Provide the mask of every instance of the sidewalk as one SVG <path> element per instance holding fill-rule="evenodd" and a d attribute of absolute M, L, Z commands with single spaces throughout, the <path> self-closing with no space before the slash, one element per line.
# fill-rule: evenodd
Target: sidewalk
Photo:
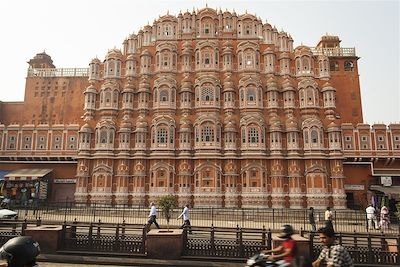
<path fill-rule="evenodd" d="M 69 264 L 82 264 L 93 267 L 98 266 L 110 267 L 121 266 L 132 266 L 140 267 L 144 266 L 149 267 L 164 266 L 195 267 L 243 267 L 246 263 L 234 262 L 227 262 L 227 260 L 215 261 L 216 260 L 210 261 L 204 258 L 204 261 L 187 259 L 177 260 L 166 260 L 142 258 L 120 257 L 108 257 L 104 256 L 100 257 L 94 256 L 65 255 L 55 254 L 43 254 L 38 257 L 39 263 L 45 263 L 38 266 L 43 267 L 52 266 L 67 267 L 72 266 Z M 49 263 L 65 263 L 65 265 L 55 265 L 57 264 L 45 265 Z"/>

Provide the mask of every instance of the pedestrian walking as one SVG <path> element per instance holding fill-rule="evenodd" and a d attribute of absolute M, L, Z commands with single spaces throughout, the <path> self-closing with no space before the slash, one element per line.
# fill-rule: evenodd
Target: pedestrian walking
<path fill-rule="evenodd" d="M 315 267 L 325 266 L 334 267 L 353 267 L 354 265 L 353 261 L 349 253 L 344 247 L 340 245 L 335 243 L 335 232 L 330 227 L 325 227 L 318 230 L 321 242 L 324 246 L 317 260 L 313 262 L 312 266 Z"/>
<path fill-rule="evenodd" d="M 333 222 L 333 214 L 331 210 L 330 211 L 330 207 L 327 207 L 324 215 L 325 219 L 325 226 L 332 229 L 333 231 L 334 229 L 333 224 L 332 220 Z"/>
<path fill-rule="evenodd" d="M 380 213 L 380 227 L 383 229 L 387 229 L 389 228 L 390 220 L 389 211 L 387 207 L 386 206 L 382 206 Z"/>
<path fill-rule="evenodd" d="M 311 207 L 310 206 L 308 215 L 309 219 L 309 222 L 311 226 L 311 231 L 315 232 L 316 230 L 316 226 L 314 213 L 314 209 L 315 208 Z"/>
<path fill-rule="evenodd" d="M 371 204 L 366 208 L 365 212 L 366 210 L 367 223 L 368 229 L 372 229 L 375 228 L 375 229 L 379 229 L 379 228 L 376 215 L 376 211 L 372 204 Z"/>
<path fill-rule="evenodd" d="M 157 210 L 154 202 L 152 202 L 151 205 L 150 212 L 148 217 L 149 219 L 147 224 L 147 228 L 150 229 L 150 226 L 154 223 L 159 230 L 160 228 L 156 220 L 157 214 Z"/>
<path fill-rule="evenodd" d="M 191 228 L 191 224 L 189 218 L 189 206 L 190 205 L 186 204 L 182 212 L 178 217 L 177 220 L 179 220 L 182 216 L 184 222 L 180 228 L 181 229 L 183 229 L 185 227 L 189 228 L 189 233 L 192 234 Z"/>

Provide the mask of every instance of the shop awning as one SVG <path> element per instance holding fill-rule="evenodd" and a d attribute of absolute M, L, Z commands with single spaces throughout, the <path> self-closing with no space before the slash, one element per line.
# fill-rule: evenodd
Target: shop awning
<path fill-rule="evenodd" d="M 0 170 L 0 181 L 3 181 L 4 180 L 4 176 L 10 172 L 11 171 L 8 171 Z"/>
<path fill-rule="evenodd" d="M 395 194 L 400 195 L 400 186 L 385 186 L 375 185 L 371 185 L 370 188 L 370 190 L 374 190 L 382 192 L 386 194 Z"/>
<path fill-rule="evenodd" d="M 36 180 L 46 175 L 52 171 L 52 169 L 20 169 L 13 171 L 5 175 L 4 178 L 7 181 L 25 181 Z"/>

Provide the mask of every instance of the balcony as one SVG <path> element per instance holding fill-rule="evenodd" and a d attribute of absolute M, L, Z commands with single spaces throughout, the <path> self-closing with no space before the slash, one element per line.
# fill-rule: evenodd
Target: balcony
<path fill-rule="evenodd" d="M 88 77 L 89 73 L 89 68 L 37 68 L 31 69 L 32 68 L 28 69 L 27 77 Z"/>
<path fill-rule="evenodd" d="M 355 57 L 356 55 L 356 53 L 355 48 L 343 48 L 339 47 L 335 48 L 324 48 L 316 47 L 312 47 L 310 48 L 314 56 L 318 56 L 322 55 L 331 56 L 342 57 L 350 56 Z"/>

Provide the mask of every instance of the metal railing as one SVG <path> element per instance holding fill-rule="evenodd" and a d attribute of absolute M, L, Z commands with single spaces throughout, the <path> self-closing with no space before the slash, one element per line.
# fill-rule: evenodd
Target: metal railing
<path fill-rule="evenodd" d="M 217 227 L 234 228 L 238 227 L 245 228 L 255 228 L 280 229 L 281 225 L 289 223 L 296 229 L 311 230 L 311 226 L 308 219 L 308 209 L 294 209 L 248 208 L 244 209 L 236 208 L 199 208 L 190 209 L 190 220 L 193 226 L 206 227 L 213 225 Z M 149 207 L 132 207 L 127 205 L 111 206 L 93 203 L 89 206 L 83 203 L 68 202 L 60 203 L 50 203 L 46 202 L 28 207 L 13 207 L 18 213 L 19 219 L 26 219 L 30 220 L 39 219 L 43 221 L 54 221 L 59 222 L 76 220 L 80 222 L 93 223 L 100 221 L 106 223 L 121 223 L 142 225 L 148 221 Z M 333 210 L 334 216 L 333 224 L 336 231 L 343 232 L 378 233 L 382 230 L 386 233 L 400 233 L 399 224 L 398 219 L 394 216 L 390 217 L 391 225 L 386 229 L 370 230 L 367 226 L 365 211 L 359 210 Z M 317 228 L 325 226 L 324 214 L 324 210 L 315 210 L 314 213 Z M 182 222 L 175 219 L 181 212 L 181 207 L 172 211 L 170 224 L 173 226 L 179 226 Z M 162 211 L 158 208 L 158 214 L 157 219 L 160 225 L 167 225 L 165 217 Z"/>
<path fill-rule="evenodd" d="M 328 48 L 314 47 L 310 47 L 312 53 L 317 56 L 321 55 L 332 56 L 356 56 L 356 53 L 355 48 L 344 48 L 340 47 L 334 48 Z"/>
<path fill-rule="evenodd" d="M 89 69 L 87 68 L 29 68 L 28 70 L 27 77 L 87 77 L 89 74 Z"/>
<path fill-rule="evenodd" d="M 104 255 L 105 252 L 109 256 L 145 256 L 146 252 L 147 227 L 125 224 L 85 223 L 75 221 L 62 223 L 62 228 L 58 244 L 57 251 L 78 254 Z M 219 228 L 213 226 L 209 227 L 191 227 L 190 232 L 186 227 L 183 231 L 183 251 L 181 256 L 193 259 L 215 258 L 236 260 L 243 260 L 255 254 L 263 249 L 271 249 L 274 241 L 273 231 L 265 228 L 257 229 L 229 228 Z M 400 262 L 400 235 L 384 234 L 364 234 L 356 232 L 352 233 L 336 233 L 337 242 L 347 249 L 356 264 L 365 264 L 369 266 L 390 265 L 398 266 Z M 14 221 L 0 222 L 0 246 L 13 236 L 24 235 L 27 228 L 31 225 L 41 225 L 42 221 L 25 221 Z M 311 260 L 316 260 L 323 246 L 314 232 L 299 231 L 299 234 L 309 240 L 309 256 Z"/>

